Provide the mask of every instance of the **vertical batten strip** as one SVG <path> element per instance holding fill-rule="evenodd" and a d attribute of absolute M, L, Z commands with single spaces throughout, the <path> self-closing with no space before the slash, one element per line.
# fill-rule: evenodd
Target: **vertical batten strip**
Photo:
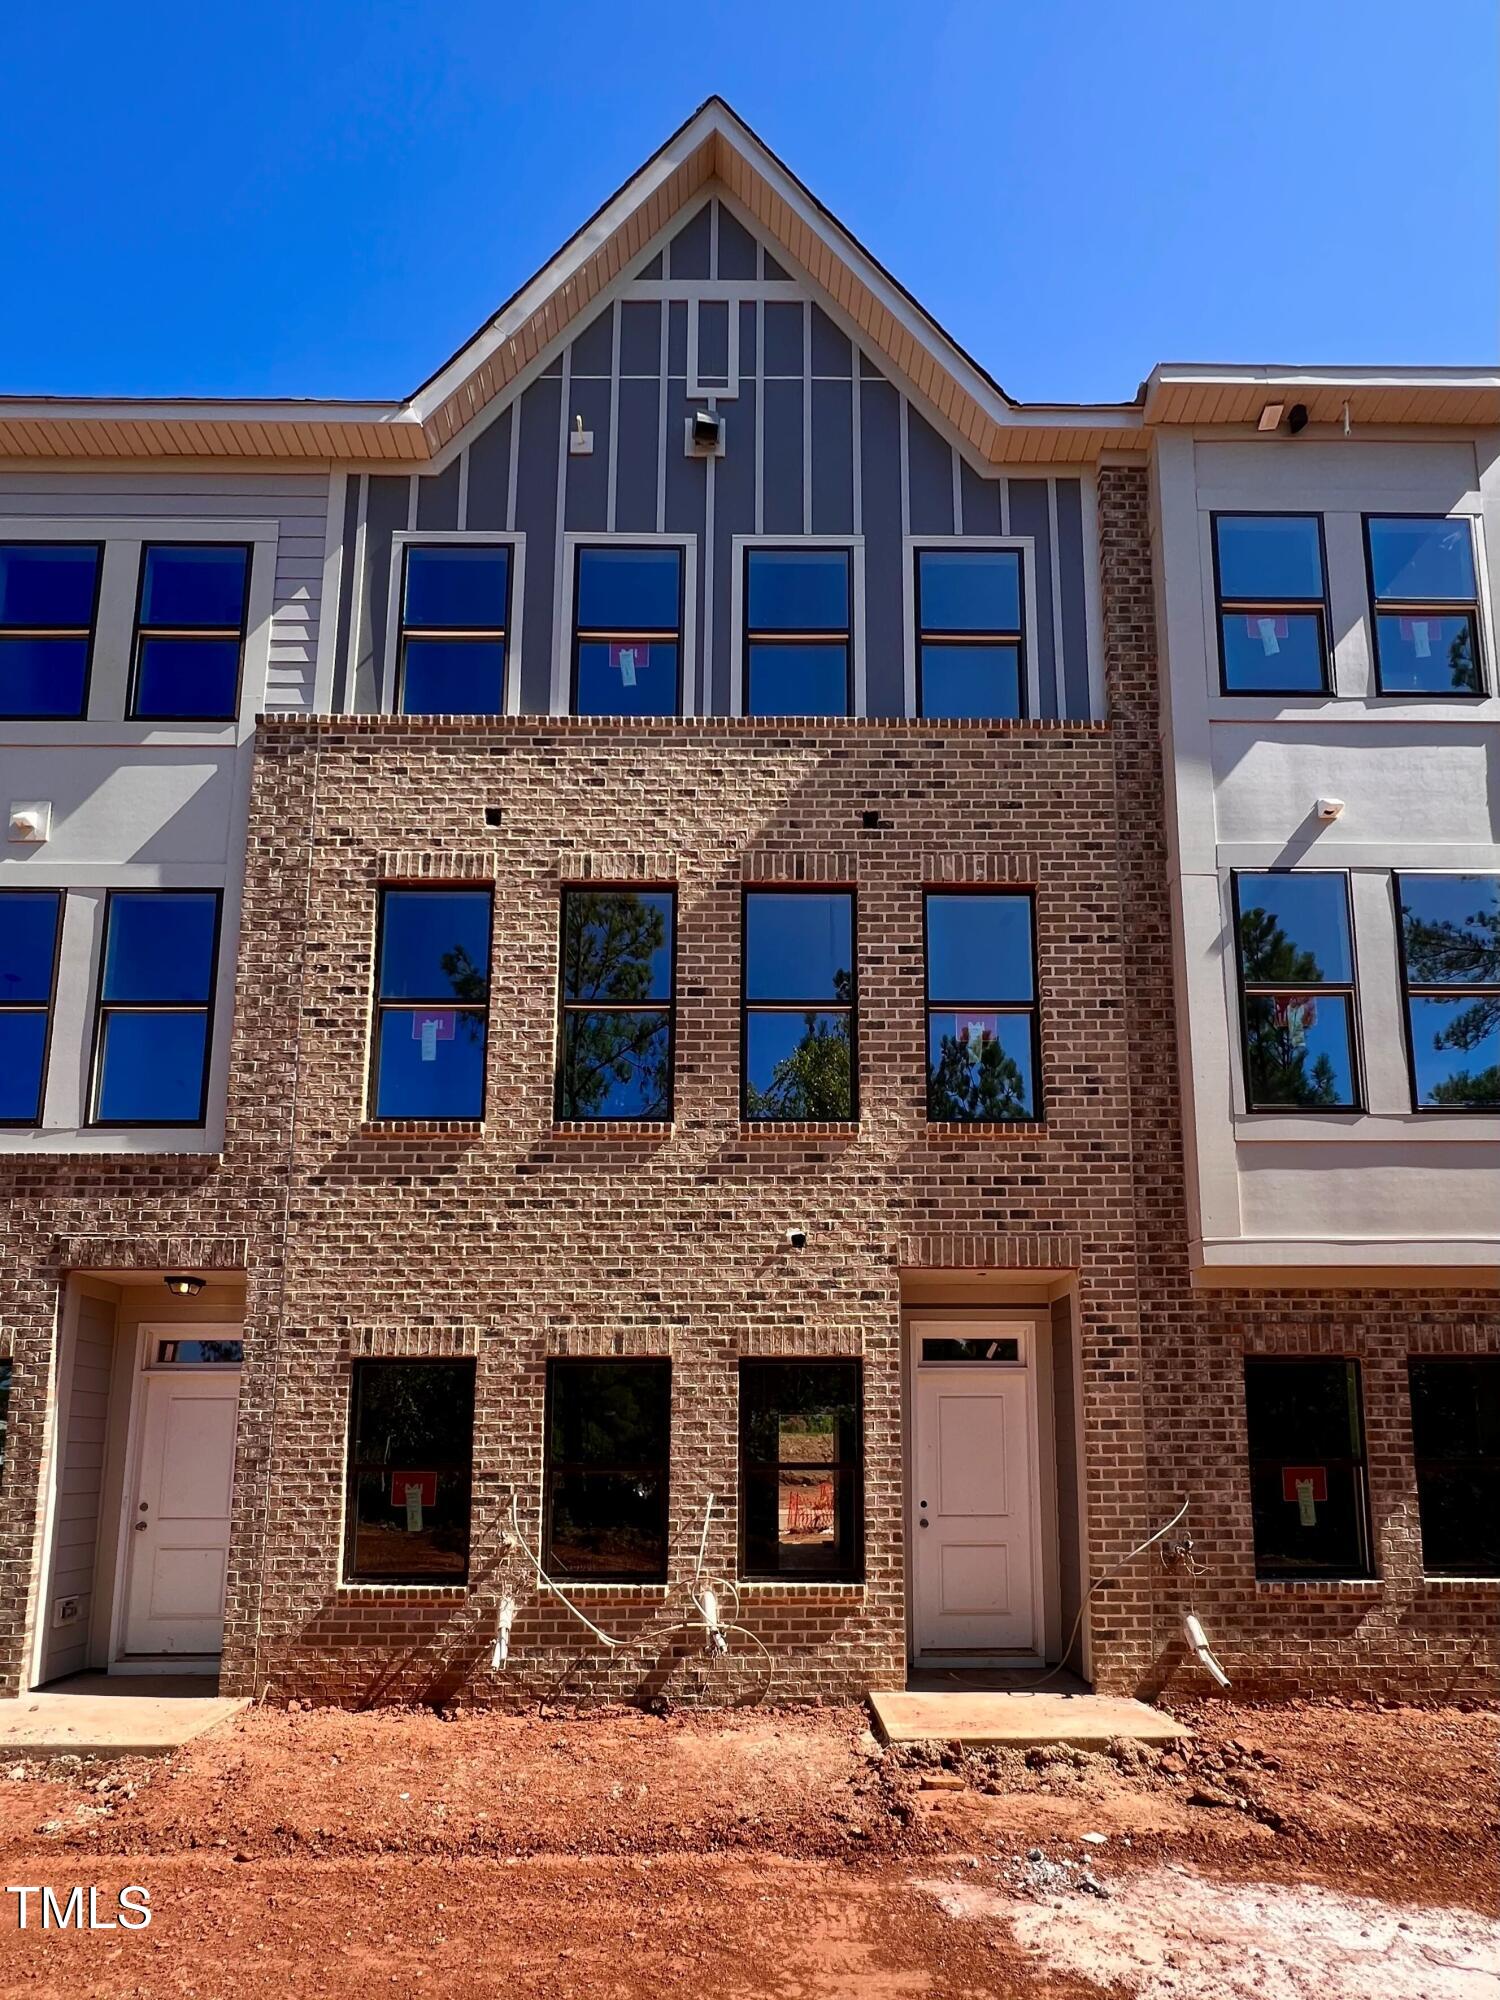
<path fill-rule="evenodd" d="M 659 378 L 660 384 L 656 491 L 656 533 L 665 532 L 667 443 L 669 399 L 669 355 L 670 299 L 664 295 L 660 301 L 659 352 Z"/>
<path fill-rule="evenodd" d="M 616 527 L 618 445 L 618 428 L 621 387 L 621 303 L 616 299 L 611 307 L 612 322 L 611 339 L 611 392 L 608 449 L 606 512 L 607 531 L 614 534 Z"/>
<path fill-rule="evenodd" d="M 563 350 L 559 412 L 558 455 L 553 558 L 553 648 L 555 661 L 561 662 L 564 651 L 562 642 L 564 545 L 568 466 L 568 436 L 570 420 L 572 347 L 570 342 Z M 552 690 L 552 714 L 566 714 L 569 709 L 569 692 L 561 664 L 554 670 Z"/>
<path fill-rule="evenodd" d="M 466 531 L 468 525 L 469 449 L 466 445 L 459 455 L 458 491 L 457 498 L 457 526 L 460 532 Z"/>
<path fill-rule="evenodd" d="M 855 536 L 863 533 L 861 380 L 864 354 L 858 342 L 854 340 L 851 344 L 852 362 L 851 399 L 851 442 L 852 526 Z"/>
<path fill-rule="evenodd" d="M 1051 614 L 1054 639 L 1053 659 L 1055 714 L 1066 718 L 1068 710 L 1067 702 L 1061 591 L 1061 570 L 1056 480 L 1047 478 L 1048 510 L 1048 528 L 1051 551 Z"/>
<path fill-rule="evenodd" d="M 812 305 L 810 298 L 803 301 L 802 354 L 802 530 L 805 535 L 812 533 Z"/>

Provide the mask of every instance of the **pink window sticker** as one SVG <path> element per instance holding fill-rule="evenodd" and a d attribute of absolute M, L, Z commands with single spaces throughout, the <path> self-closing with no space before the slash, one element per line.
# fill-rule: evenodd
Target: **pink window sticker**
<path fill-rule="evenodd" d="M 421 1043 L 421 1061 L 428 1062 L 436 1061 L 436 1045 L 438 1041 L 453 1041 L 456 1035 L 456 1010 L 447 1009 L 414 1012 L 412 1016 L 412 1037 Z"/>
<path fill-rule="evenodd" d="M 963 1023 L 960 1034 L 960 1040 L 981 1045 L 998 1038 L 998 1018 L 993 1014 L 967 1017 Z"/>
<path fill-rule="evenodd" d="M 1293 1045 L 1300 1047 L 1305 1044 L 1308 1034 L 1317 1022 L 1317 1001 L 1307 996 L 1276 996 L 1272 1002 L 1272 1015 L 1277 1026 L 1285 1031 Z"/>
<path fill-rule="evenodd" d="M 648 644 L 634 642 L 627 644 L 610 644 L 608 656 L 609 666 L 619 671 L 623 687 L 633 687 L 637 684 L 637 673 L 649 667 L 650 648 Z"/>

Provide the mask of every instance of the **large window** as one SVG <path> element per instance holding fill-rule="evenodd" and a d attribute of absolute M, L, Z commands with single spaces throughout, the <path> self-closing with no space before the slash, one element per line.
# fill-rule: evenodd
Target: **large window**
<path fill-rule="evenodd" d="M 926 968 L 929 1120 L 977 1122 L 1027 1120 L 1039 1117 L 1039 1042 L 1033 939 L 1033 903 L 1029 893 L 933 893 L 926 896 Z"/>
<path fill-rule="evenodd" d="M 344 1576 L 351 1581 L 452 1585 L 466 1580 L 469 1562 L 475 1363 L 471 1360 L 401 1360 L 356 1360 L 353 1369 L 347 1480 Z"/>
<path fill-rule="evenodd" d="M 580 546 L 576 554 L 573 635 L 573 712 L 580 715 L 671 716 L 681 712 L 684 553 L 679 546 Z"/>
<path fill-rule="evenodd" d="M 915 597 L 919 715 L 935 718 L 1018 718 L 1025 713 L 1025 667 L 1023 641 L 1023 582 L 1020 550 L 923 548 L 916 551 Z"/>
<path fill-rule="evenodd" d="M 1500 1577 L 1500 1356 L 1411 1359 L 1409 1363 L 1413 1448 L 1419 1498 L 1424 1572 L 1430 1575 Z"/>
<path fill-rule="evenodd" d="M 1477 581 L 1472 527 L 1466 518 L 1369 516 L 1365 523 L 1369 577 L 1374 621 L 1377 689 L 1380 694 L 1471 696 L 1482 694 Z"/>
<path fill-rule="evenodd" d="M 95 544 L 0 543 L 0 718 L 78 718 L 86 714 L 89 673 L 102 569 L 102 548 Z"/>
<path fill-rule="evenodd" d="M 195 544 L 150 544 L 144 547 L 136 624 L 131 714 L 138 718 L 224 720 L 235 717 L 247 619 L 251 553 L 250 547 Z"/>
<path fill-rule="evenodd" d="M 484 1112 L 491 922 L 490 889 L 391 888 L 381 891 L 377 961 L 375 1044 L 372 1068 L 371 1115 L 377 1119 L 407 1118 L 479 1120 Z"/>
<path fill-rule="evenodd" d="M 1249 1110 L 1351 1110 L 1360 1106 L 1355 1031 L 1355 981 L 1347 877 L 1339 872 L 1237 873 L 1234 892 L 1247 1104 Z"/>
<path fill-rule="evenodd" d="M 744 710 L 751 716 L 841 716 L 852 712 L 852 611 L 850 550 L 835 548 L 751 548 L 746 550 Z"/>
<path fill-rule="evenodd" d="M 859 1361 L 756 1360 L 740 1363 L 740 1401 L 742 1572 L 748 1577 L 857 1581 L 863 1574 L 861 1369 Z"/>
<path fill-rule="evenodd" d="M 547 1363 L 546 1564 L 558 1576 L 647 1582 L 665 1580 L 667 1566 L 670 1418 L 670 1364 L 667 1360 L 555 1359 Z"/>
<path fill-rule="evenodd" d="M 796 1120 L 851 1121 L 857 1116 L 854 897 L 850 891 L 750 890 L 744 904 L 743 1116 L 752 1121 Z"/>
<path fill-rule="evenodd" d="M 111 891 L 107 903 L 99 998 L 92 1123 L 99 1125 L 201 1125 L 205 1117 L 213 992 L 217 957 L 220 899 L 216 891 Z"/>
<path fill-rule="evenodd" d="M 1225 693 L 1317 694 L 1329 686 L 1325 565 L 1321 516 L 1222 513 L 1213 516 L 1214 560 L 1222 687 Z"/>
<path fill-rule="evenodd" d="M 398 710 L 410 714 L 499 714 L 503 711 L 510 599 L 511 560 L 509 546 L 477 543 L 428 544 L 408 544 L 403 559 L 398 650 Z"/>
<path fill-rule="evenodd" d="M 672 1076 L 674 896 L 670 889 L 572 888 L 562 894 L 561 1019 L 556 1115 L 563 1120 L 624 1119 L 664 1120 L 671 1116 Z"/>
<path fill-rule="evenodd" d="M 1417 1109 L 1500 1111 L 1500 875 L 1397 875 L 1396 888 L 1413 1097 Z"/>
<path fill-rule="evenodd" d="M 1362 1577 L 1372 1574 L 1359 1363 L 1350 1360 L 1248 1358 L 1244 1365 L 1256 1570 L 1263 1577 Z"/>
<path fill-rule="evenodd" d="M 62 900 L 56 891 L 0 891 L 0 1125 L 31 1126 L 40 1124 Z"/>

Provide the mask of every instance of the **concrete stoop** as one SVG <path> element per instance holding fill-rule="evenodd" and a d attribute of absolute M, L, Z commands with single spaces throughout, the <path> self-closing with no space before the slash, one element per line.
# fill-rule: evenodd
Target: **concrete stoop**
<path fill-rule="evenodd" d="M 89 1672 L 15 1698 L 0 1699 L 0 1762 L 10 1758 L 166 1756 L 248 1707 L 248 1699 L 219 1696 L 212 1677 L 172 1676 L 116 1676 Z"/>
<path fill-rule="evenodd" d="M 1088 1694 L 894 1690 L 871 1692 L 868 1698 L 879 1734 L 888 1743 L 956 1742 L 971 1747 L 1002 1746 L 1015 1748 L 1051 1744 L 1100 1749 L 1116 1738 L 1160 1746 L 1190 1735 L 1189 1730 L 1168 1715 L 1132 1698 Z"/>

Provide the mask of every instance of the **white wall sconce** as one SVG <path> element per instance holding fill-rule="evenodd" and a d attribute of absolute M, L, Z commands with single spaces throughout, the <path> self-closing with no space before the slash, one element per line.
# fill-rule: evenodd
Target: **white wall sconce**
<path fill-rule="evenodd" d="M 1338 820 L 1346 810 L 1345 800 L 1329 797 L 1321 797 L 1316 800 L 1315 810 L 1319 821 L 1332 822 Z"/>

